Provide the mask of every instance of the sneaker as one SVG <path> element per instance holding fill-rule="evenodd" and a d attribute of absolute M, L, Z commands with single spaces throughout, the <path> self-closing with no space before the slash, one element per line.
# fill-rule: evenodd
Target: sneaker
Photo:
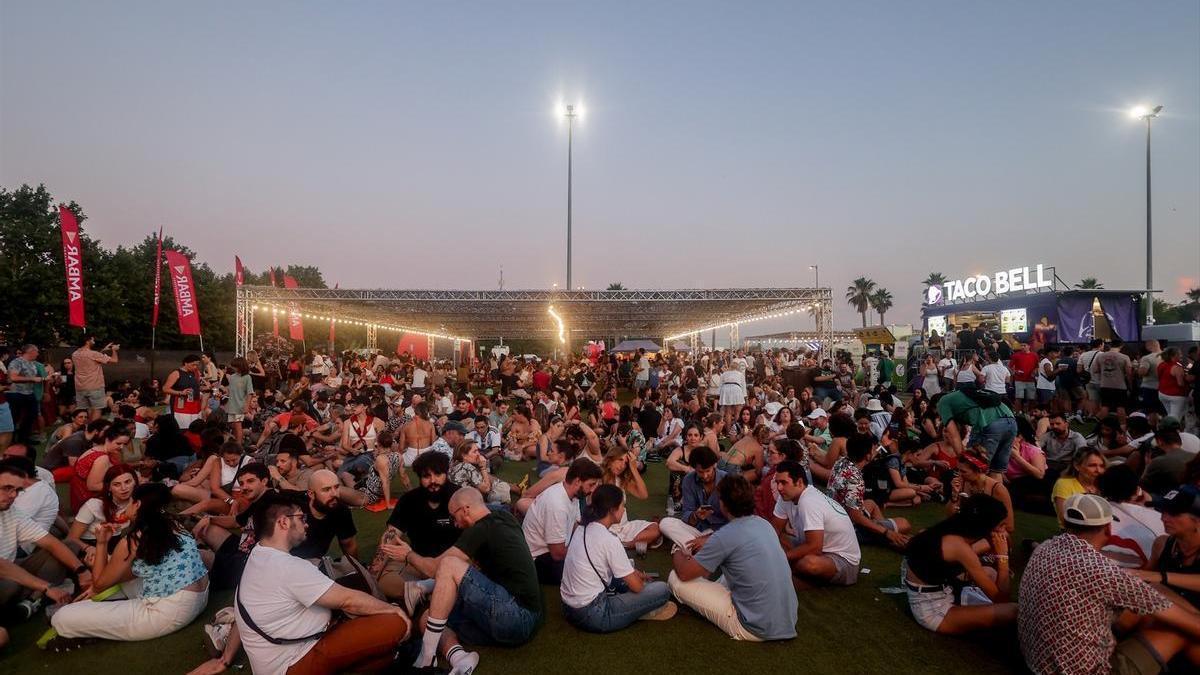
<path fill-rule="evenodd" d="M 405 609 L 411 618 L 417 616 L 416 611 L 424 602 L 426 597 L 425 593 L 419 585 L 413 582 L 405 582 L 403 593 L 403 601 Z"/>
<path fill-rule="evenodd" d="M 206 624 L 203 628 L 205 636 L 203 642 L 205 648 L 211 658 L 217 658 L 222 655 L 228 643 L 229 637 L 233 624 L 225 623 L 219 623 L 217 624 Z"/>
<path fill-rule="evenodd" d="M 458 665 L 452 667 L 450 671 L 450 675 L 471 675 L 480 662 L 480 657 L 478 653 L 474 652 L 466 652 L 464 656 L 459 661 Z"/>
<path fill-rule="evenodd" d="M 663 621 L 671 619 L 677 613 L 678 605 L 672 601 L 667 601 L 663 606 L 655 610 L 641 616 L 638 620 L 657 621 Z"/>
<path fill-rule="evenodd" d="M 22 621 L 27 620 L 34 616 L 43 606 L 44 599 L 40 596 L 35 598 L 28 598 L 17 603 L 14 608 L 14 612 L 15 618 Z"/>

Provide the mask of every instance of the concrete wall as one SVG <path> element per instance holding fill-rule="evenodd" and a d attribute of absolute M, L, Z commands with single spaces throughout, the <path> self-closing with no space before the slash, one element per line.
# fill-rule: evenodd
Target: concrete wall
<path fill-rule="evenodd" d="M 151 366 L 152 354 L 149 349 L 122 349 L 119 354 L 119 362 L 105 366 L 105 382 L 110 385 L 120 380 L 127 379 L 137 385 L 143 379 L 151 377 Z M 199 351 L 167 350 L 159 350 L 153 354 L 154 374 L 161 382 L 171 370 L 179 367 L 183 358 L 189 354 L 199 354 Z M 43 361 L 57 370 L 60 366 L 62 359 L 70 355 L 76 348 L 51 348 L 42 352 Z M 217 364 L 227 364 L 234 356 L 233 351 L 219 351 L 215 353 Z"/>

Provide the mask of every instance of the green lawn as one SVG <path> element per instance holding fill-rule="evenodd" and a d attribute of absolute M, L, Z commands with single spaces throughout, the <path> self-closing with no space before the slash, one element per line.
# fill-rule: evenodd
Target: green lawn
<path fill-rule="evenodd" d="M 887 549 L 868 547 L 863 550 L 863 567 L 869 569 L 854 587 L 801 593 L 797 639 L 781 643 L 749 644 L 732 641 L 713 626 L 685 610 L 668 622 L 643 622 L 616 634 L 594 635 L 578 631 L 563 621 L 556 589 L 545 588 L 547 621 L 532 643 L 519 649 L 484 649 L 480 672 L 550 673 L 568 671 L 611 672 L 758 672 L 779 668 L 820 672 L 965 673 L 1017 673 L 1022 667 L 1014 631 L 977 635 L 967 639 L 936 636 L 918 626 L 908 614 L 904 595 L 884 595 L 878 588 L 898 585 L 899 556 Z M 97 643 L 66 654 L 43 653 L 32 645 L 47 625 L 41 617 L 11 629 L 12 644 L 0 657 L 0 672 L 183 673 L 205 659 L 200 620 L 178 633 L 143 644 Z M 649 470 L 650 499 L 629 504 L 631 517 L 660 516 L 665 505 L 666 469 L 657 463 Z M 355 513 L 364 558 L 372 557 L 387 514 Z M 1028 537 L 1041 540 L 1057 531 L 1054 518 L 1018 513 L 1015 541 Z M 897 511 L 912 519 L 917 527 L 925 527 L 941 518 L 941 506 L 932 505 Z M 666 547 L 651 552 L 639 566 L 666 576 L 670 565 Z M 232 592 L 214 594 L 202 621 L 208 621 L 217 609 L 231 604 Z M 509 463 L 500 474 L 516 482 L 533 465 Z"/>

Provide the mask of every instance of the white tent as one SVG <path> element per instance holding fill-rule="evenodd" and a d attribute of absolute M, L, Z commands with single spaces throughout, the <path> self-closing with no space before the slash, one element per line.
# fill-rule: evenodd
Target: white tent
<path fill-rule="evenodd" d="M 652 341 L 648 340 L 625 340 L 616 345 L 611 351 L 618 353 L 627 353 L 636 352 L 639 348 L 643 348 L 648 352 L 657 352 L 661 351 L 661 347 Z"/>

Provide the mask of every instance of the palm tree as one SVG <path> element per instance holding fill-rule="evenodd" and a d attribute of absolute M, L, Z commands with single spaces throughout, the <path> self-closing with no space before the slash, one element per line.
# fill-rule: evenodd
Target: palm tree
<path fill-rule="evenodd" d="M 939 272 L 931 272 L 927 278 L 922 282 L 927 289 L 933 286 L 942 286 L 947 280 L 946 276 Z"/>
<path fill-rule="evenodd" d="M 892 293 L 885 288 L 877 288 L 870 296 L 869 301 L 871 306 L 879 315 L 880 321 L 880 325 L 884 325 L 884 319 L 886 312 L 894 306 Z"/>
<path fill-rule="evenodd" d="M 1074 286 L 1078 289 L 1103 289 L 1105 286 L 1094 277 L 1088 277 L 1082 279 L 1079 283 Z"/>
<path fill-rule="evenodd" d="M 1194 321 L 1200 321 L 1200 287 L 1188 289 L 1185 295 L 1188 300 L 1181 305 L 1184 309 L 1189 310 Z"/>
<path fill-rule="evenodd" d="M 611 291 L 619 291 L 626 290 L 621 282 L 615 282 L 609 284 L 606 290 Z"/>
<path fill-rule="evenodd" d="M 851 285 L 847 287 L 845 300 L 861 314 L 863 327 L 865 328 L 867 324 L 867 313 L 871 305 L 870 298 L 876 287 L 876 283 L 872 280 L 863 277 L 859 277 L 853 281 Z"/>

